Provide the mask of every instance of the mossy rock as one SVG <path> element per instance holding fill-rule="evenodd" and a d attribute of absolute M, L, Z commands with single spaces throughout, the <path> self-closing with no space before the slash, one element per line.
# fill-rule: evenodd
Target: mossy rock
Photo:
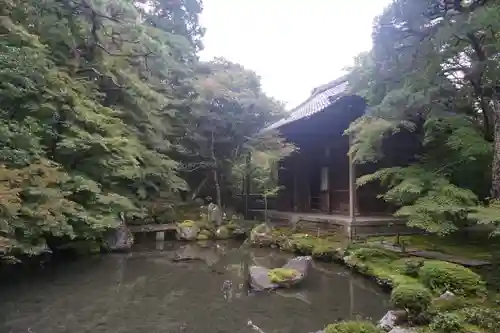
<path fill-rule="evenodd" d="M 449 291 L 457 295 L 468 296 L 473 296 L 484 295 L 486 291 L 486 285 L 480 275 L 465 267 L 455 264 L 447 262 L 434 260 L 429 260 L 424 262 L 419 271 L 419 277 L 424 284 L 436 293 L 441 293 Z"/>
<path fill-rule="evenodd" d="M 324 330 L 324 333 L 383 333 L 384 331 L 376 326 L 372 323 L 367 321 L 345 321 L 328 325 Z"/>
<path fill-rule="evenodd" d="M 216 230 L 215 235 L 215 237 L 218 239 L 223 240 L 231 238 L 232 234 L 231 230 L 226 226 L 221 226 Z"/>
<path fill-rule="evenodd" d="M 269 246 L 273 244 L 276 244 L 276 241 L 271 234 L 272 230 L 267 224 L 263 223 L 253 228 L 250 234 L 250 240 L 252 244 L 260 246 Z"/>
<path fill-rule="evenodd" d="M 288 268 L 277 268 L 269 270 L 268 275 L 269 278 L 272 283 L 278 284 L 280 285 L 294 282 L 301 277 L 301 276 L 300 272 L 294 269 Z"/>
<path fill-rule="evenodd" d="M 200 232 L 200 229 L 196 222 L 192 220 L 186 220 L 177 225 L 177 237 L 178 239 L 191 241 L 192 240 L 196 240 L 199 232 Z"/>
<path fill-rule="evenodd" d="M 203 234 L 202 233 L 198 234 L 196 239 L 200 241 L 209 240 L 210 238 L 207 234 Z"/>
<path fill-rule="evenodd" d="M 212 239 L 214 237 L 214 233 L 210 230 L 206 229 L 202 229 L 199 233 L 198 236 L 202 236 L 207 238 L 204 239 Z"/>
<path fill-rule="evenodd" d="M 197 226 L 197 223 L 193 220 L 184 220 L 183 222 L 179 223 L 179 227 L 193 227 Z"/>

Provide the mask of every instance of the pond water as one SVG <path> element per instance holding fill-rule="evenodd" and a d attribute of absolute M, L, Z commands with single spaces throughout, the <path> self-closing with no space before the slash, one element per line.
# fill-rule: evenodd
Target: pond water
<path fill-rule="evenodd" d="M 275 292 L 249 293 L 246 281 L 248 265 L 258 265 L 271 268 L 283 265 L 291 256 L 280 252 L 267 249 L 242 249 L 239 243 L 230 242 L 209 244 L 203 246 L 170 242 L 137 244 L 131 253 L 98 256 L 47 267 L 40 273 L 17 279 L 12 283 L 0 285 L 0 332 L 23 333 L 98 332 L 121 333 L 216 333 L 253 332 L 247 324 L 249 319 L 266 333 L 303 333 L 314 332 L 337 320 L 362 317 L 377 320 L 387 311 L 387 295 L 373 283 L 351 273 L 340 265 L 323 263 L 315 263 L 304 283 L 293 289 Z M 175 262 L 171 259 L 181 250 L 199 254 L 203 261 Z"/>

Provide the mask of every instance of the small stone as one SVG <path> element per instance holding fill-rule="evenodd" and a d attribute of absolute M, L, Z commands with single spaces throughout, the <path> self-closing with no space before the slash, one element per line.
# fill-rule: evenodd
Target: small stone
<path fill-rule="evenodd" d="M 455 298 L 456 296 L 452 292 L 448 291 L 447 291 L 444 293 L 440 296 L 439 295 L 439 299 L 446 300 L 450 300 Z"/>

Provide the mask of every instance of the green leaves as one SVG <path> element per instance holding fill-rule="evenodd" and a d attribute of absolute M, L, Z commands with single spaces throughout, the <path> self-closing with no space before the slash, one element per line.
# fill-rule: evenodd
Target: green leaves
<path fill-rule="evenodd" d="M 491 185 L 492 137 L 494 119 L 492 85 L 499 73 L 497 55 L 500 50 L 498 39 L 500 9 L 497 2 L 469 6 L 454 14 L 440 10 L 438 0 L 418 1 L 397 0 L 391 3 L 375 21 L 373 32 L 374 46 L 372 50 L 357 57 L 349 78 L 353 92 L 365 96 L 370 106 L 370 112 L 353 123 L 346 132 L 353 137 L 352 153 L 356 162 L 387 162 L 386 144 L 402 130 L 412 133 L 412 137 L 422 147 L 414 154 L 411 165 L 385 168 L 357 180 L 359 186 L 372 181 L 380 182 L 386 188 L 381 197 L 400 208 L 395 214 L 407 218 L 409 225 L 440 234 L 453 232 L 465 224 L 468 219 L 485 221 L 495 205 L 485 207 L 476 205 L 487 197 Z"/>
<path fill-rule="evenodd" d="M 17 250 L 33 253 L 45 248 L 48 239 L 99 239 L 105 230 L 116 225 L 118 212 L 139 213 L 151 198 L 162 193 L 172 193 L 185 188 L 185 182 L 176 175 L 176 163 L 170 159 L 168 135 L 179 96 L 178 90 L 186 89 L 186 84 L 179 81 L 191 71 L 186 60 L 194 55 L 185 36 L 173 35 L 178 31 L 166 31 L 140 20 L 139 10 L 129 1 L 14 1 L 1 5 L 0 32 L 3 37 L 0 43 L 0 148 L 3 178 L 2 225 L 0 236 L 11 239 Z M 190 20 L 195 23 L 199 11 L 189 2 Z M 157 25 L 170 20 L 155 10 Z M 167 2 L 155 2 L 154 5 L 169 11 Z M 176 27 L 185 17 L 176 16 Z"/>

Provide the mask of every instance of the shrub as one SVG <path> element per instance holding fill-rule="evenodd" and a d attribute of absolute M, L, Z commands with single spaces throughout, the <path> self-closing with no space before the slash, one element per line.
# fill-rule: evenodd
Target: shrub
<path fill-rule="evenodd" d="M 453 313 L 440 313 L 434 317 L 429 327 L 435 332 L 450 333 L 457 333 L 462 332 L 462 326 L 459 314 Z"/>
<path fill-rule="evenodd" d="M 485 292 L 485 283 L 479 275 L 469 269 L 459 265 L 441 261 L 426 261 L 420 269 L 419 275 L 423 283 L 432 290 L 436 292 L 441 293 L 448 291 L 458 295 L 469 296 L 479 295 Z"/>
<path fill-rule="evenodd" d="M 431 308 L 432 308 L 432 313 L 436 314 L 442 312 L 453 311 L 461 309 L 474 303 L 473 301 L 465 298 L 456 296 L 451 298 L 437 298 L 433 300 Z"/>
<path fill-rule="evenodd" d="M 500 332 L 500 312 L 499 310 L 482 307 L 469 307 L 461 310 L 460 309 L 460 313 L 463 317 L 466 322 L 473 325 L 476 325 L 491 332 Z"/>
<path fill-rule="evenodd" d="M 400 285 L 393 289 L 391 296 L 391 303 L 394 308 L 401 309 L 405 309 L 412 316 L 416 316 L 424 312 L 428 309 L 430 305 L 432 300 L 432 296 L 429 290 L 423 286 L 419 284 L 415 283 L 416 284 L 406 284 Z"/>
<path fill-rule="evenodd" d="M 373 324 L 373 323 L 365 321 L 348 321 L 344 322 L 341 322 L 329 325 L 325 328 L 324 333 L 381 333 L 384 331 Z"/>
<path fill-rule="evenodd" d="M 396 254 L 389 251 L 377 248 L 363 247 L 365 248 L 361 248 L 354 250 L 352 254 L 357 258 L 364 261 L 372 260 L 385 259 L 388 261 L 398 259 L 398 256 Z"/>
<path fill-rule="evenodd" d="M 413 277 L 417 277 L 419 273 L 419 271 L 422 266 L 424 261 L 421 259 L 404 259 L 402 268 L 401 268 L 400 272 L 405 275 Z"/>

